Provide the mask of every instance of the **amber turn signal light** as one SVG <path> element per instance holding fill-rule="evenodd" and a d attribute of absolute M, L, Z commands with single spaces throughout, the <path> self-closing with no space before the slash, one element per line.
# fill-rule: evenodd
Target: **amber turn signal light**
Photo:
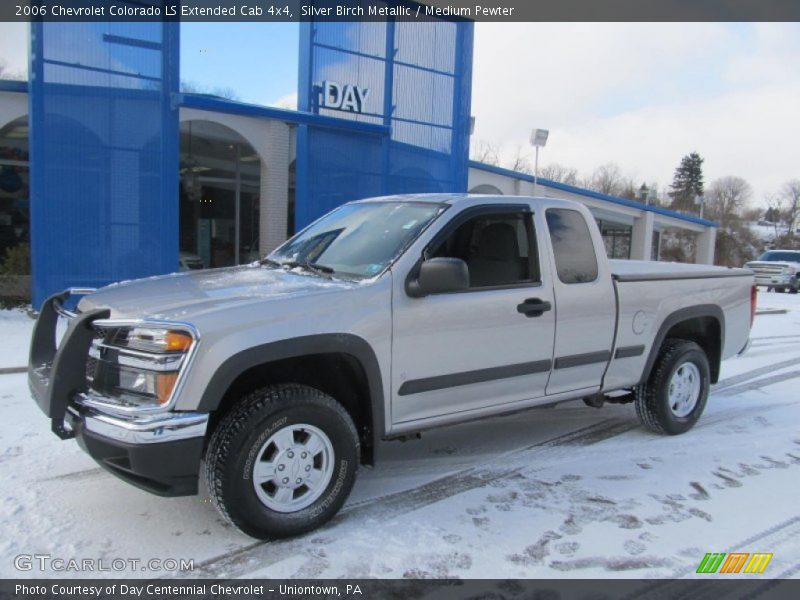
<path fill-rule="evenodd" d="M 156 394 L 159 405 L 163 405 L 167 403 L 177 380 L 178 372 L 157 373 L 156 380 Z"/>
<path fill-rule="evenodd" d="M 178 331 L 169 331 L 165 337 L 165 346 L 167 351 L 186 351 L 191 347 L 193 340 L 189 334 Z"/>

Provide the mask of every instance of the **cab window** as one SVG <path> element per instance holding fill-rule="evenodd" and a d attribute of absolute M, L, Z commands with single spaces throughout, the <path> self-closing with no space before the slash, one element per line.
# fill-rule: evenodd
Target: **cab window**
<path fill-rule="evenodd" d="M 470 287 L 474 289 L 481 288 L 512 286 L 540 281 L 538 261 L 535 251 L 536 246 L 532 219 L 530 213 L 521 210 L 516 212 L 483 213 L 470 218 L 456 227 L 444 240 L 436 244 L 425 258 L 440 257 L 454 257 L 465 261 L 469 269 Z"/>
<path fill-rule="evenodd" d="M 547 209 L 546 217 L 553 250 L 557 273 L 561 282 L 568 284 L 585 283 L 595 281 L 598 276 L 598 266 L 597 259 L 589 228 L 584 218 L 580 212 L 570 209 Z"/>

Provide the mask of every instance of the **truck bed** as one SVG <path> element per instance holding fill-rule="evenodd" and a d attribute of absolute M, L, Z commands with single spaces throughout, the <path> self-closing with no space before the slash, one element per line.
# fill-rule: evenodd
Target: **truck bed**
<path fill-rule="evenodd" d="M 746 343 L 750 327 L 750 289 L 753 284 L 753 274 L 749 269 L 720 267 L 705 265 L 626 260 L 609 260 L 617 294 L 618 314 L 615 347 L 625 358 L 618 356 L 611 362 L 604 378 L 604 390 L 611 390 L 638 382 L 644 372 L 654 343 L 661 344 L 657 334 L 664 323 L 669 324 L 672 316 L 679 315 L 689 318 L 699 314 L 712 315 L 717 319 L 722 330 L 721 358 L 727 358 L 739 352 Z"/>
<path fill-rule="evenodd" d="M 739 277 L 753 275 L 749 269 L 724 267 L 702 264 L 691 264 L 671 262 L 662 262 L 635 260 L 625 260 L 613 259 L 609 261 L 612 276 L 619 281 L 645 281 L 683 279 L 702 279 L 724 277 Z"/>

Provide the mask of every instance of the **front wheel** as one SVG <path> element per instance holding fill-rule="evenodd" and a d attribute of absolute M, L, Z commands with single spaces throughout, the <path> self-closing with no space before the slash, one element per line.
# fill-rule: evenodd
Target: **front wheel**
<path fill-rule="evenodd" d="M 206 476 L 212 501 L 226 519 L 246 534 L 259 539 L 273 539 L 301 534 L 322 525 L 341 508 L 354 484 L 359 454 L 359 441 L 355 426 L 347 411 L 330 396 L 307 386 L 290 384 L 265 387 L 244 397 L 222 420 L 211 437 L 206 457 Z"/>
<path fill-rule="evenodd" d="M 693 427 L 700 417 L 706 405 L 710 383 L 710 370 L 707 356 L 700 346 L 691 341 L 676 339 L 669 339 L 664 342 L 648 379 L 637 391 L 635 405 L 637 414 L 642 424 L 647 428 L 655 432 L 673 435 L 684 433 Z"/>

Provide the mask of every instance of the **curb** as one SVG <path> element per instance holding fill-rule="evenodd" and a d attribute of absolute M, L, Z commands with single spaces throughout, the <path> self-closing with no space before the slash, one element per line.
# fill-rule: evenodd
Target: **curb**
<path fill-rule="evenodd" d="M 27 371 L 27 367 L 8 367 L 6 368 L 0 368 L 0 375 L 12 374 L 23 373 Z"/>

